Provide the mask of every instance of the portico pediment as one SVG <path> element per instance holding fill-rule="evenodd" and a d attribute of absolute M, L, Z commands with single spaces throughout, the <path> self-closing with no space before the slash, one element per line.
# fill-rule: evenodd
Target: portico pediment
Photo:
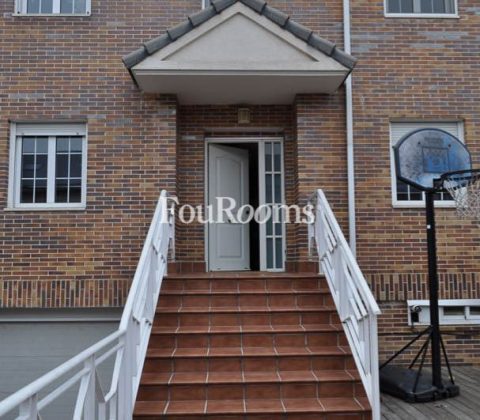
<path fill-rule="evenodd" d="M 291 103 L 297 93 L 332 93 L 338 89 L 353 68 L 355 59 L 339 50 L 331 43 L 317 36 L 307 29 L 289 20 L 288 16 L 266 6 L 259 12 L 241 2 L 232 0 L 231 5 L 221 10 L 215 8 L 215 4 L 196 15 L 191 16 L 188 22 L 171 29 L 167 33 L 144 44 L 143 48 L 123 58 L 139 88 L 146 92 L 155 93 L 176 94 L 181 103 L 196 104 L 248 104 Z"/>

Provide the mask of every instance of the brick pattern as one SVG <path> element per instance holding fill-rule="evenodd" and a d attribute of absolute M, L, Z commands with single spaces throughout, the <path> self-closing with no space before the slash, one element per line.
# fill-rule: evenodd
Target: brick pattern
<path fill-rule="evenodd" d="M 38 282 L 37 287 L 43 287 L 45 281 L 119 281 L 128 285 L 131 280 L 159 191 L 164 188 L 175 194 L 185 164 L 181 162 L 176 174 L 176 103 L 174 98 L 143 95 L 134 85 L 120 59 L 139 45 L 184 20 L 187 15 L 199 10 L 201 0 L 117 1 L 92 1 L 92 15 L 88 17 L 14 17 L 12 0 L 0 0 L 0 31 L 2 57 L 0 137 L 4 139 L 0 144 L 0 202 L 6 207 L 8 178 L 8 153 L 9 121 L 86 121 L 88 125 L 88 175 L 87 210 L 83 212 L 28 212 L 16 213 L 0 211 L 2 282 Z M 295 19 L 342 47 L 342 6 L 335 0 L 313 3 L 302 0 L 271 0 L 270 4 L 287 12 Z M 293 167 L 293 125 L 291 112 L 284 107 L 272 108 L 253 113 L 256 124 L 264 128 L 287 127 L 284 133 L 288 138 L 287 157 L 292 159 L 288 164 L 287 183 L 293 185 L 296 172 Z M 192 254 L 188 252 L 179 229 L 179 258 L 204 262 L 198 227 L 193 229 Z M 232 109 L 209 116 L 211 127 L 220 125 L 235 128 L 236 112 Z M 296 253 L 294 234 L 289 228 L 289 254 Z M 76 305 L 73 301 L 54 300 L 58 306 Z M 295 201 L 293 188 L 287 189 L 287 202 Z M 121 304 L 112 299 L 106 305 Z M 180 139 L 178 148 L 186 151 Z M 185 191 L 189 186 L 185 184 L 178 187 Z M 197 197 L 185 197 L 197 203 Z"/>
<path fill-rule="evenodd" d="M 122 295 L 131 281 L 160 190 L 165 188 L 175 194 L 176 134 L 176 98 L 165 96 L 144 95 L 135 87 L 121 60 L 121 56 L 132 50 L 141 42 L 181 19 L 198 5 L 196 0 L 176 2 L 166 10 L 166 2 L 93 1 L 91 18 L 37 17 L 12 18 L 13 1 L 0 0 L 0 28 L 2 72 L 0 79 L 0 209 L 0 258 L 2 290 L 10 290 L 15 285 L 21 285 L 21 290 L 37 290 L 36 294 L 22 293 L 22 299 L 2 299 L 2 306 L 60 306 L 116 306 L 124 304 Z M 88 125 L 87 210 L 78 212 L 12 212 L 2 211 L 7 206 L 9 121 L 85 121 Z M 67 294 L 53 295 L 49 284 L 79 284 L 79 290 L 87 289 L 92 296 L 88 301 L 73 299 Z M 118 289 L 118 294 L 100 292 L 111 288 Z"/>
<path fill-rule="evenodd" d="M 368 276 L 368 281 L 372 285 L 374 293 L 379 302 L 391 301 L 395 302 L 416 299 L 428 299 L 428 275 L 425 273 L 420 273 L 404 274 L 401 273 L 397 274 L 377 274 Z M 480 295 L 480 277 L 478 272 L 472 273 L 439 273 L 439 293 L 440 299 L 479 299 Z"/>
<path fill-rule="evenodd" d="M 426 271 L 425 222 L 424 211 L 417 209 L 392 209 L 390 167 L 389 123 L 393 120 L 433 121 L 438 120 L 454 121 L 463 120 L 465 124 L 465 140 L 473 155 L 474 164 L 478 166 L 480 156 L 479 105 L 480 88 L 477 82 L 479 72 L 472 59 L 479 51 L 477 39 L 480 33 L 480 16 L 476 12 L 478 3 L 473 0 L 458 1 L 460 19 L 406 19 L 384 18 L 383 2 L 353 1 L 352 16 L 352 36 L 353 54 L 360 59 L 353 78 L 355 134 L 358 247 L 358 256 L 362 269 L 370 275 L 379 273 L 394 274 L 421 273 Z M 477 222 L 459 220 L 452 209 L 438 210 L 437 231 L 440 269 L 443 273 L 476 272 L 480 270 L 480 244 L 478 240 L 480 230 Z"/>
<path fill-rule="evenodd" d="M 114 307 L 123 306 L 126 300 L 129 285 L 126 281 L 120 280 L 45 280 L 35 281 L 23 280 L 13 281 L 0 281 L 0 308 L 49 308 L 72 307 L 92 308 L 95 307 Z"/>
<path fill-rule="evenodd" d="M 390 144 L 389 127 L 390 121 L 433 121 L 437 120 L 464 121 L 466 144 L 473 153 L 473 160 L 477 167 L 480 158 L 479 127 L 479 104 L 480 88 L 477 82 L 479 72 L 472 57 L 479 54 L 480 17 L 476 0 L 463 0 L 458 2 L 460 19 L 386 19 L 383 15 L 383 2 L 356 0 L 352 3 L 352 52 L 359 60 L 353 76 L 354 123 L 356 166 L 357 250 L 360 266 L 370 281 L 376 296 L 381 302 L 384 313 L 379 320 L 381 356 L 385 357 L 401 347 L 412 333 L 407 326 L 406 299 L 427 299 L 427 262 L 424 211 L 419 209 L 392 209 L 390 166 Z M 478 222 L 459 220 L 452 209 L 438 209 L 437 214 L 437 230 L 441 293 L 442 298 L 479 298 L 480 244 L 478 240 L 480 233 Z M 459 333 L 459 338 L 448 336 L 446 340 L 450 355 L 456 363 L 478 363 L 479 335 L 467 327 L 454 327 L 452 332 Z"/>
<path fill-rule="evenodd" d="M 345 102 L 344 91 L 342 90 L 335 95 L 299 95 L 296 100 L 295 107 L 296 117 L 297 161 L 297 202 L 302 205 L 306 203 L 316 189 L 322 187 L 345 233 L 348 228 L 348 207 L 347 184 L 345 118 Z M 308 260 L 307 226 L 303 225 L 297 225 L 297 252 L 299 260 Z"/>

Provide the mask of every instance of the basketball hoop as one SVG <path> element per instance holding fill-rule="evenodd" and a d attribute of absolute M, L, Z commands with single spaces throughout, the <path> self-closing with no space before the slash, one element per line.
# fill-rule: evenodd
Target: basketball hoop
<path fill-rule="evenodd" d="M 437 263 L 435 211 L 435 196 L 441 192 L 449 192 L 456 203 L 459 214 L 465 217 L 480 216 L 480 170 L 473 170 L 470 152 L 462 142 L 447 132 L 434 128 L 428 128 L 415 131 L 402 138 L 394 147 L 396 171 L 397 179 L 424 192 L 425 196 L 426 232 L 427 236 L 430 326 L 415 337 L 380 366 L 380 386 L 383 391 L 411 402 L 424 402 L 459 396 L 459 387 L 455 384 L 448 357 L 442 338 L 439 319 L 439 283 Z M 424 342 L 408 367 L 392 364 L 396 359 L 426 336 Z M 429 347 L 431 350 L 430 364 L 431 368 L 431 377 L 423 371 Z M 442 365 L 444 361 L 450 377 L 446 381 L 442 376 Z"/>
<path fill-rule="evenodd" d="M 447 191 L 455 202 L 456 206 L 457 214 L 460 218 L 467 219 L 480 219 L 480 169 L 465 170 L 450 172 L 441 176 L 439 181 L 436 181 L 437 186 Z"/>

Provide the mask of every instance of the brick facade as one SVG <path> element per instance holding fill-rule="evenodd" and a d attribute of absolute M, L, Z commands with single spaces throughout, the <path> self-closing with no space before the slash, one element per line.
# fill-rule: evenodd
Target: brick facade
<path fill-rule="evenodd" d="M 391 121 L 464 121 L 465 141 L 472 153 L 474 164 L 479 165 L 480 153 L 479 96 L 477 56 L 479 52 L 480 19 L 478 3 L 472 0 L 458 1 L 460 19 L 406 19 L 384 18 L 383 2 L 357 0 L 352 2 L 352 52 L 359 60 L 353 79 L 357 224 L 357 254 L 360 266 L 368 278 L 384 312 L 379 323 L 381 359 L 400 348 L 413 333 L 407 324 L 406 299 L 427 299 L 427 265 L 424 210 L 392 208 L 389 127 Z M 441 298 L 480 298 L 478 274 L 480 270 L 480 230 L 477 222 L 459 220 L 453 209 L 438 209 L 437 214 L 437 235 Z M 447 349 L 456 362 L 478 364 L 478 328 L 464 327 L 448 327 L 445 337 Z M 451 330 L 462 338 L 450 335 Z"/>
<path fill-rule="evenodd" d="M 9 121 L 85 121 L 88 125 L 88 183 L 86 211 L 28 212 L 0 211 L 0 307 L 115 306 L 123 304 L 159 191 L 164 188 L 178 195 L 181 202 L 195 205 L 204 203 L 204 138 L 217 135 L 280 135 L 285 138 L 287 203 L 304 203 L 315 188 L 324 188 L 345 233 L 348 223 L 344 88 L 333 95 L 300 95 L 291 106 L 252 106 L 252 122 L 248 130 L 237 125 L 237 106 L 179 106 L 173 96 L 147 96 L 137 89 L 119 58 L 201 8 L 201 0 L 115 1 L 92 1 L 92 16 L 84 18 L 52 17 L 12 17 L 13 1 L 0 0 L 0 139 L 0 209 L 7 205 Z M 423 212 L 418 209 L 392 209 L 389 140 L 390 121 L 463 120 L 466 142 L 477 162 L 480 156 L 478 61 L 480 28 L 480 12 L 475 0 L 459 0 L 460 19 L 384 19 L 382 1 L 352 0 L 352 52 L 359 60 L 353 79 L 358 260 L 385 312 L 379 321 L 383 357 L 401 344 L 407 335 L 405 299 L 426 297 L 426 261 Z M 480 230 L 476 222 L 458 220 L 451 209 L 438 210 L 438 247 L 444 298 L 479 298 Z M 295 20 L 342 47 L 342 1 L 273 0 L 268 3 L 291 15 Z M 177 226 L 177 259 L 190 270 L 204 267 L 203 226 Z M 289 226 L 287 238 L 288 262 L 308 261 L 305 226 Z M 448 346 L 459 350 L 458 362 L 476 361 L 468 347 L 477 343 L 471 328 L 457 328 L 466 335 L 448 340 Z M 394 341 L 390 336 L 393 326 L 399 333 Z"/>

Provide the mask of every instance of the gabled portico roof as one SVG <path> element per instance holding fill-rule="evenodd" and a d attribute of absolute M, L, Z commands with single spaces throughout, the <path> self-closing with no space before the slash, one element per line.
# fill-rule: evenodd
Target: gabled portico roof
<path fill-rule="evenodd" d="M 207 103 L 216 104 L 239 103 L 291 103 L 295 95 L 301 93 L 331 93 L 338 89 L 355 65 L 356 59 L 339 49 L 332 43 L 292 20 L 289 16 L 269 6 L 262 0 L 216 0 L 211 5 L 160 36 L 144 43 L 142 47 L 123 57 L 123 61 L 137 84 L 144 91 L 154 93 L 176 94 L 182 103 Z"/>

